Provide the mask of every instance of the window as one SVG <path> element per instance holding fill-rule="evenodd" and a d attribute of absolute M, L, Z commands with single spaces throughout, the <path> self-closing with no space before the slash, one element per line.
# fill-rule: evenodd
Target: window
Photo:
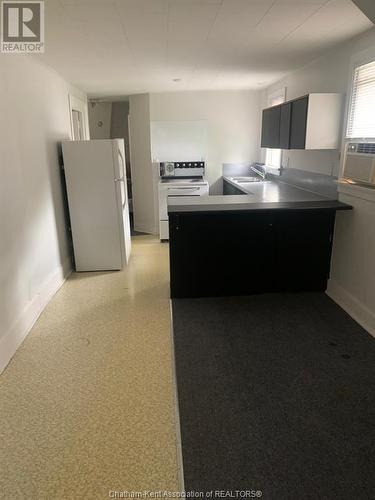
<path fill-rule="evenodd" d="M 375 61 L 357 67 L 354 72 L 353 86 L 348 119 L 347 134 L 347 138 L 375 138 Z"/>
<path fill-rule="evenodd" d="M 272 149 L 266 148 L 265 163 L 268 166 L 275 168 L 280 168 L 281 164 L 281 149 Z M 268 106 L 275 106 L 285 102 L 286 87 L 284 87 L 274 92 L 268 96 Z"/>

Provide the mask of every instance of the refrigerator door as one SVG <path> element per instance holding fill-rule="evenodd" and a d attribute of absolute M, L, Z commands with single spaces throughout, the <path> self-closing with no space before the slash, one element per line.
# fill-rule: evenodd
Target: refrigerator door
<path fill-rule="evenodd" d="M 122 259 L 124 265 L 128 263 L 131 251 L 131 238 L 130 225 L 129 208 L 127 188 L 126 169 L 124 141 L 123 139 L 115 139 L 113 142 L 113 148 L 114 172 L 116 187 L 116 193 L 118 205 L 118 210 L 119 230 L 122 248 Z"/>
<path fill-rule="evenodd" d="M 117 182 L 114 182 L 113 167 L 113 140 L 92 140 L 90 141 L 65 141 L 62 145 L 72 233 L 76 266 L 77 271 L 117 270 L 123 268 L 123 243 L 119 229 L 119 219 L 117 193 Z"/>

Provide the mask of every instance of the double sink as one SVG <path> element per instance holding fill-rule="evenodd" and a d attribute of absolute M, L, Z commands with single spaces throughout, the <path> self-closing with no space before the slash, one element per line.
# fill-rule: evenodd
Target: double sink
<path fill-rule="evenodd" d="M 246 184 L 264 182 L 269 182 L 269 181 L 261 177 L 249 176 L 244 176 L 240 177 L 228 177 L 229 180 L 237 184 Z"/>

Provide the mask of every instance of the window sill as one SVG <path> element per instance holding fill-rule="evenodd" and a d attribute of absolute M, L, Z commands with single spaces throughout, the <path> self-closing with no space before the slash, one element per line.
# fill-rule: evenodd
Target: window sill
<path fill-rule="evenodd" d="M 263 166 L 266 170 L 266 172 L 280 177 L 282 168 L 280 165 L 280 167 L 264 164 Z"/>
<path fill-rule="evenodd" d="M 367 186 L 356 184 L 351 184 L 341 179 L 338 183 L 338 193 L 344 194 L 369 201 L 375 203 L 375 187 Z"/>

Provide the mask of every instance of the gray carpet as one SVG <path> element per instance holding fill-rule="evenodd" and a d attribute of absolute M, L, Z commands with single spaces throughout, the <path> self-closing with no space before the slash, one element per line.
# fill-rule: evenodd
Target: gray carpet
<path fill-rule="evenodd" d="M 375 498 L 375 340 L 324 294 L 282 294 L 232 298 L 186 299 L 173 299 L 174 335 L 185 482 L 185 490 L 262 490 L 264 499 L 357 500 Z"/>

